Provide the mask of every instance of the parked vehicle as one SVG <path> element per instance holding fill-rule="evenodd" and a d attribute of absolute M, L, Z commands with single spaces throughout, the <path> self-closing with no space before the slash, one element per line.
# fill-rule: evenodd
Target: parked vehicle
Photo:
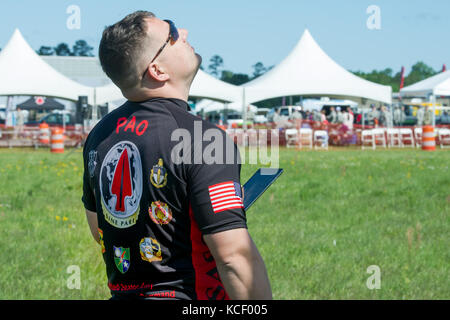
<path fill-rule="evenodd" d="M 258 108 L 258 109 L 255 115 L 254 119 L 254 123 L 267 123 L 268 121 L 267 115 L 270 111 L 270 109 L 268 108 Z"/>
<path fill-rule="evenodd" d="M 55 126 L 72 126 L 76 124 L 75 117 L 75 116 L 69 113 L 54 112 L 47 115 L 37 121 L 30 121 L 25 123 L 25 126 L 37 126 L 43 122 L 47 123 L 50 127 Z"/>
<path fill-rule="evenodd" d="M 227 115 L 227 119 L 226 121 L 227 125 L 233 125 L 235 122 L 237 125 L 241 125 L 243 124 L 243 120 L 241 115 L 237 113 L 231 113 Z"/>
<path fill-rule="evenodd" d="M 6 118 L 6 108 L 0 108 L 0 124 L 5 124 Z"/>
<path fill-rule="evenodd" d="M 291 119 L 294 112 L 296 109 L 298 112 L 302 112 L 302 107 L 300 106 L 284 106 L 279 108 L 279 115 L 282 116 L 287 117 L 285 118 Z"/>

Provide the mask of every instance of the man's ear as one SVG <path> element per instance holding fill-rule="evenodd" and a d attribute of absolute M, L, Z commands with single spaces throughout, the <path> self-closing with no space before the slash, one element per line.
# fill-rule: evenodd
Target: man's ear
<path fill-rule="evenodd" d="M 148 76 L 155 80 L 155 81 L 162 82 L 167 81 L 170 77 L 161 66 L 156 63 L 152 63 L 148 66 L 147 70 Z"/>

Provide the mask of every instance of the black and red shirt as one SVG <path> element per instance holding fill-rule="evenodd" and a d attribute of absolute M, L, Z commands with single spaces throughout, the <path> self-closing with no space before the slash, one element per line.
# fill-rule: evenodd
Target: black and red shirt
<path fill-rule="evenodd" d="M 177 99 L 156 98 L 138 103 L 129 101 L 106 116 L 93 128 L 86 141 L 83 152 L 84 162 L 83 195 L 82 199 L 86 209 L 97 212 L 101 250 L 106 266 L 109 287 L 114 298 L 135 298 L 224 299 L 228 298 L 218 273 L 214 259 L 202 239 L 202 235 L 238 228 L 246 228 L 246 217 L 243 207 L 240 180 L 240 160 L 238 148 L 222 129 L 189 113 L 189 106 L 185 101 Z"/>

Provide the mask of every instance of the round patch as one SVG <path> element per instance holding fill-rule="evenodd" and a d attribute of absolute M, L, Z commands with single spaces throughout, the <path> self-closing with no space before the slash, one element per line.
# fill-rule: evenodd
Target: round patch
<path fill-rule="evenodd" d="M 149 209 L 149 213 L 150 217 L 154 223 L 162 225 L 164 224 L 168 224 L 172 219 L 172 214 L 171 210 L 167 204 L 163 202 L 157 201 L 151 203 L 151 207 Z"/>
<path fill-rule="evenodd" d="M 141 240 L 139 244 L 141 257 L 144 261 L 152 262 L 155 261 L 161 261 L 162 259 L 161 249 L 160 245 L 157 240 L 150 237 L 147 237 L 142 239 Z"/>
<path fill-rule="evenodd" d="M 142 177 L 142 166 L 140 154 L 138 149 L 132 142 L 126 141 L 122 141 L 113 146 L 109 151 L 103 161 L 100 172 L 100 182 L 101 200 L 103 211 L 106 221 L 117 228 L 126 228 L 135 224 L 137 220 L 139 211 L 139 205 L 142 194 L 142 188 L 143 184 Z"/>

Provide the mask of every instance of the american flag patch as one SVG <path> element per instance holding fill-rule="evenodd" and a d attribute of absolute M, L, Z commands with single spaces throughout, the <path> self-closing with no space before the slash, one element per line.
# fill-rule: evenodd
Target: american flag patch
<path fill-rule="evenodd" d="M 242 198 L 241 188 L 239 183 L 229 181 L 210 186 L 208 187 L 211 202 L 214 213 L 237 208 L 244 208 Z"/>

